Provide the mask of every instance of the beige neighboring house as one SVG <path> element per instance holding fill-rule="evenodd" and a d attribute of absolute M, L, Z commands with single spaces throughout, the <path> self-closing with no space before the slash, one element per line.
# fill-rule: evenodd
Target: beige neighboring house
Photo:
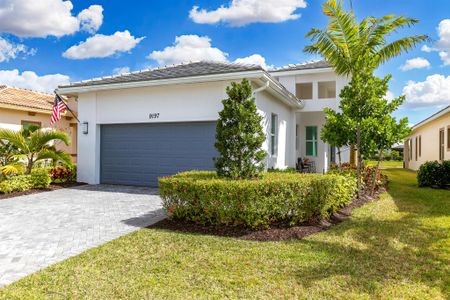
<path fill-rule="evenodd" d="M 50 122 L 51 112 L 54 100 L 54 95 L 20 88 L 12 87 L 4 85 L 0 85 L 0 128 L 16 130 L 31 125 L 37 125 L 43 128 L 51 128 Z M 71 137 L 71 145 L 67 146 L 60 142 L 56 144 L 57 148 L 66 151 L 71 154 L 73 161 L 76 162 L 77 152 L 77 120 L 68 112 L 63 115 L 61 120 L 55 124 L 54 128 L 65 132 Z M 67 104 L 76 114 L 76 102 L 71 100 Z"/>
<path fill-rule="evenodd" d="M 450 105 L 417 124 L 413 127 L 411 135 L 406 139 L 404 149 L 404 156 L 405 168 L 417 171 L 422 164 L 428 161 L 436 161 L 450 160 Z"/>

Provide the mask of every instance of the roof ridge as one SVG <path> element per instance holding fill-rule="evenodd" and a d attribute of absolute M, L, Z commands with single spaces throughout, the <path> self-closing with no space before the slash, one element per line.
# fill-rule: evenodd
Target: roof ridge
<path fill-rule="evenodd" d="M 105 79 L 109 79 L 118 78 L 118 77 L 145 73 L 143 72 L 161 71 L 182 66 L 192 65 L 193 64 L 204 63 L 220 65 L 232 66 L 241 67 L 258 67 L 262 70 L 264 69 L 260 66 L 255 64 L 250 64 L 231 62 L 222 62 L 211 60 L 193 60 L 195 61 L 184 62 L 167 65 L 150 68 L 130 72 L 126 72 L 114 75 L 99 77 L 91 79 L 71 82 L 66 86 L 71 86 L 76 85 L 98 81 Z"/>
<path fill-rule="evenodd" d="M 13 89 L 26 91 L 40 94 L 44 95 L 53 96 L 53 94 L 41 91 L 34 90 L 27 88 L 20 87 L 7 85 L 8 84 L 0 84 L 0 88 L 3 90 L 8 89 Z"/>
<path fill-rule="evenodd" d="M 326 62 L 326 60 L 322 59 L 315 59 L 317 60 L 312 60 L 301 62 L 302 63 L 290 64 L 286 65 L 272 69 L 272 71 L 276 71 L 281 70 L 298 67 L 321 62 Z"/>

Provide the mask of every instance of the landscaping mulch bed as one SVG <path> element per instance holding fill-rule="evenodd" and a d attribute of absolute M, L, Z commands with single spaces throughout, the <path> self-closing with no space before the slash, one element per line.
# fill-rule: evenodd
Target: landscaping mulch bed
<path fill-rule="evenodd" d="M 161 229 L 180 232 L 211 235 L 237 238 L 245 240 L 262 241 L 280 241 L 296 239 L 301 239 L 305 237 L 321 231 L 326 230 L 332 226 L 341 222 L 350 217 L 352 210 L 367 203 L 373 202 L 379 199 L 379 195 L 386 190 L 381 190 L 372 197 L 365 193 L 359 199 L 355 198 L 352 203 L 338 211 L 328 220 L 314 220 L 295 226 L 290 226 L 287 224 L 277 224 L 268 229 L 253 229 L 237 226 L 219 226 L 203 225 L 185 221 L 165 219 L 148 227 L 148 228 Z"/>
<path fill-rule="evenodd" d="M 8 199 L 11 198 L 19 196 L 28 195 L 45 192 L 61 189 L 66 188 L 74 187 L 78 186 L 85 185 L 84 183 L 71 183 L 57 184 L 53 183 L 46 189 L 31 189 L 26 191 L 9 193 L 10 194 L 1 194 L 0 192 L 0 200 Z"/>

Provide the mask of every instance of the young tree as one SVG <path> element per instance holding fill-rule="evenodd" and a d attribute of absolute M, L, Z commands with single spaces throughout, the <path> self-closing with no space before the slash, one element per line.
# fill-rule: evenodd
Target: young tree
<path fill-rule="evenodd" d="M 218 175 L 224 177 L 235 179 L 244 179 L 257 177 L 259 173 L 265 168 L 262 162 L 266 155 L 265 151 L 262 149 L 262 145 L 265 140 L 265 136 L 262 125 L 262 117 L 257 111 L 255 100 L 252 95 L 252 89 L 249 81 L 245 79 L 240 84 L 233 82 L 226 90 L 228 98 L 222 101 L 224 108 L 219 114 L 219 118 L 216 129 L 216 141 L 215 146 L 220 155 L 215 161 Z"/>
<path fill-rule="evenodd" d="M 338 166 L 339 170 L 343 170 L 342 169 L 341 151 L 342 147 L 350 145 L 351 141 L 351 136 L 354 131 L 348 118 L 341 113 L 336 112 L 331 109 L 328 108 L 324 109 L 326 121 L 321 130 L 321 139 L 337 149 L 338 159 Z"/>
<path fill-rule="evenodd" d="M 0 139 L 9 143 L 17 149 L 17 153 L 14 157 L 26 161 L 26 174 L 30 174 L 35 163 L 40 160 L 49 159 L 58 160 L 68 164 L 72 164 L 70 155 L 62 151 L 56 150 L 51 144 L 52 141 L 61 141 L 69 146 L 70 140 L 67 134 L 61 131 L 45 131 L 37 126 L 31 126 L 27 129 L 23 128 L 19 131 L 15 131 L 6 129 L 0 129 Z"/>
<path fill-rule="evenodd" d="M 367 111 L 365 93 L 359 88 L 365 88 L 364 78 L 371 75 L 376 68 L 388 60 L 412 49 L 419 43 L 429 39 L 427 35 L 420 35 L 404 37 L 387 42 L 387 37 L 398 32 L 399 28 L 410 27 L 418 22 L 418 20 L 400 16 L 388 15 L 381 18 L 367 17 L 358 23 L 353 11 L 344 11 L 342 1 L 330 0 L 323 5 L 323 13 L 330 19 L 325 29 L 312 28 L 306 36 L 311 38 L 313 44 L 305 47 L 304 52 L 322 55 L 330 64 L 338 75 L 348 76 L 352 77 L 353 85 L 347 92 L 347 96 L 351 96 L 356 104 L 354 113 Z M 362 120 L 366 117 L 361 115 L 357 120 L 356 127 L 356 145 L 358 152 L 358 197 L 360 193 L 361 164 L 362 138 Z"/>

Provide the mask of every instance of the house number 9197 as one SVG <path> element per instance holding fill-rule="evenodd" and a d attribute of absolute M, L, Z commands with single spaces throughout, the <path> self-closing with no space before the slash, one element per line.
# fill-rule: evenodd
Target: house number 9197
<path fill-rule="evenodd" d="M 150 113 L 149 115 L 149 119 L 158 119 L 160 115 L 160 113 Z"/>

